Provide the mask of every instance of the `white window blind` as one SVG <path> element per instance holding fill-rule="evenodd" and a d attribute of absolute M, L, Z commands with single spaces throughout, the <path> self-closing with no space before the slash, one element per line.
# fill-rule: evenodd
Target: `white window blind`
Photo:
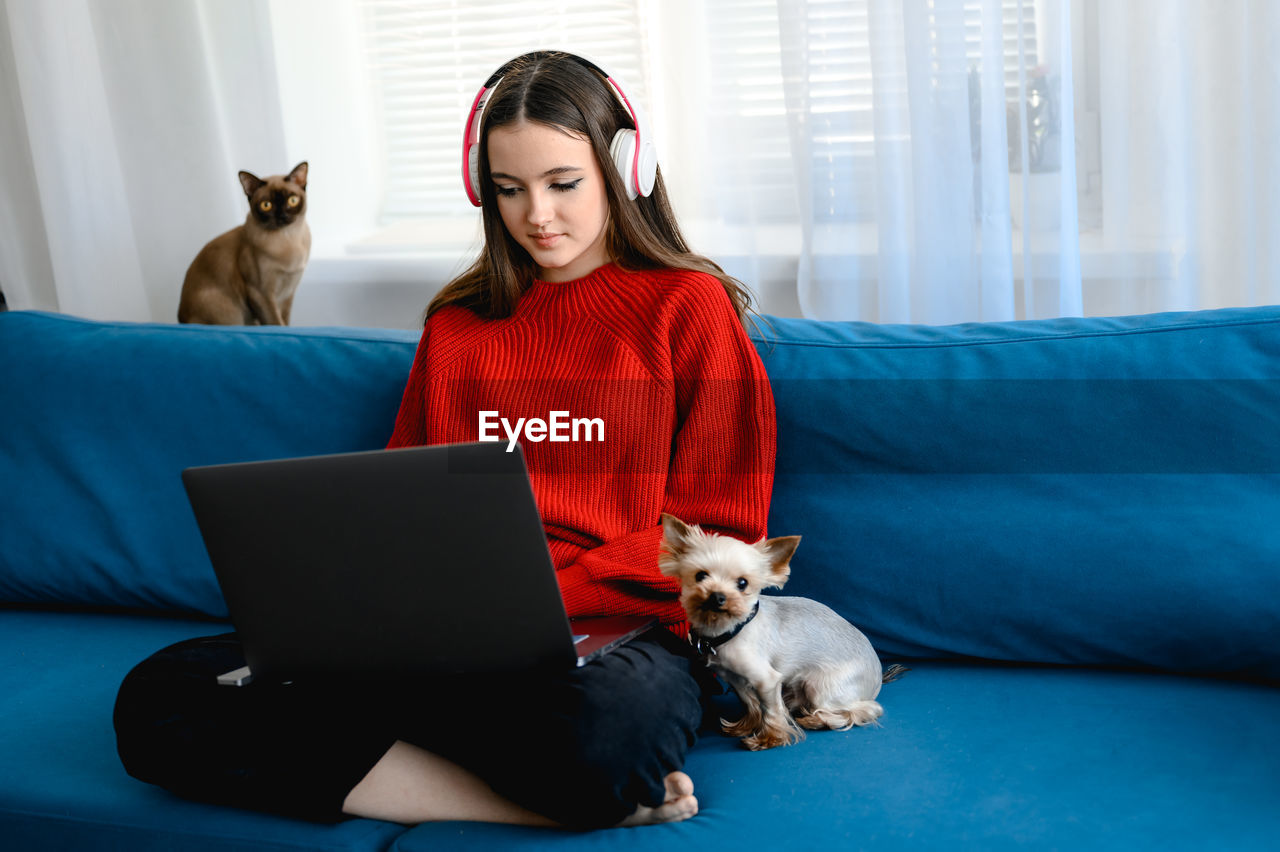
<path fill-rule="evenodd" d="M 381 222 L 452 219 L 471 212 L 460 185 L 461 132 L 465 114 L 481 84 L 503 61 L 529 50 L 555 47 L 598 57 L 624 77 L 636 96 L 648 103 L 647 81 L 655 61 L 647 35 L 646 0 L 561 0 L 534 6 L 502 0 L 361 0 L 365 47 L 379 120 L 384 183 L 380 208 Z M 784 92 L 779 18 L 794 11 L 776 0 L 704 0 L 710 25 L 705 54 L 711 98 L 706 118 L 719 145 L 694 171 L 708 180 L 723 216 L 729 222 L 796 222 L 797 216 L 791 129 Z M 864 205 L 873 184 L 875 91 L 872 73 L 872 24 L 868 0 L 809 0 L 797 25 L 811 59 L 807 89 L 811 157 L 831 173 L 833 184 L 844 188 L 823 215 L 846 216 L 850 205 Z M 982 60 L 982 0 L 926 0 L 925 37 L 931 38 L 937 60 L 977 67 Z M 1010 102 L 1017 96 L 1019 48 L 1029 71 L 1037 64 L 1035 0 L 1001 0 L 1004 77 Z M 686 58 L 670 55 L 662 61 L 682 63 Z M 825 126 L 821 133 L 813 131 L 817 119 Z"/>
<path fill-rule="evenodd" d="M 486 0 L 362 0 L 366 51 L 380 122 L 385 185 L 379 216 L 383 223 L 420 219 L 445 219 L 472 212 L 461 185 L 461 140 L 466 113 L 481 85 L 504 61 L 534 49 L 561 49 L 597 58 L 625 80 L 638 98 L 646 99 L 647 62 L 646 29 L 635 1 L 557 0 L 536 4 Z"/>
<path fill-rule="evenodd" d="M 744 222 L 795 221 L 795 173 L 784 89 L 779 17 L 794 12 L 772 0 L 707 0 L 716 35 L 709 47 L 713 78 L 712 116 L 724 139 L 750 141 L 735 153 L 731 168 L 713 168 L 719 196 L 732 200 L 722 206 L 729 216 Z M 872 24 L 868 0 L 808 0 L 802 19 L 789 22 L 800 30 L 809 59 L 809 78 L 800 82 L 805 88 L 810 155 L 829 175 L 831 185 L 849 188 L 825 203 L 819 216 L 845 220 L 858 217 L 850 208 L 855 205 L 864 210 L 873 185 L 876 98 L 872 70 Z M 931 39 L 934 71 L 943 63 L 963 62 L 968 70 L 978 69 L 982 60 L 982 0 L 928 0 L 925 5 L 924 31 L 910 34 Z M 1008 100 L 1017 99 L 1020 49 L 1028 73 L 1037 65 L 1035 0 L 1001 0 L 1002 58 Z M 895 37 L 908 37 L 899 26 Z"/>
<path fill-rule="evenodd" d="M 707 47 L 711 73 L 708 118 L 719 147 L 732 146 L 723 157 L 715 157 L 703 172 L 714 181 L 718 209 L 729 224 L 797 221 L 795 180 L 781 64 L 778 0 L 707 0 L 707 15 L 712 36 Z"/>

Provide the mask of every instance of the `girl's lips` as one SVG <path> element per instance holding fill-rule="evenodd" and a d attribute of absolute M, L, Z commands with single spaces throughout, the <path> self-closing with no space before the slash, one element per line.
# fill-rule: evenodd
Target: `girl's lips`
<path fill-rule="evenodd" d="M 563 234 L 540 234 L 536 233 L 531 235 L 541 248 L 551 248 L 560 240 Z"/>

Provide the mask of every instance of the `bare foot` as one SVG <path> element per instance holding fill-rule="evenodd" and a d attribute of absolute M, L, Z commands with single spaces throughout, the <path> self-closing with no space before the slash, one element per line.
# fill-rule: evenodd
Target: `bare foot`
<path fill-rule="evenodd" d="M 622 826 L 645 825 L 681 821 L 694 816 L 698 810 L 698 804 L 694 794 L 693 782 L 687 774 L 677 771 L 669 774 L 664 780 L 666 791 L 666 797 L 662 805 L 655 807 L 640 805 L 633 814 L 618 825 Z"/>

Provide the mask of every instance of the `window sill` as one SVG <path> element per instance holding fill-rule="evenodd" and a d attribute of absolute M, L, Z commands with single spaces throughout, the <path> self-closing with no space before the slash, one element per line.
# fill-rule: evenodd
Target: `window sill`
<path fill-rule="evenodd" d="M 295 323 L 306 325 L 349 325 L 370 327 L 421 328 L 422 311 L 435 293 L 469 264 L 480 247 L 479 219 L 434 223 L 398 223 L 336 248 L 313 253 L 295 309 Z M 795 285 L 803 242 L 798 225 L 729 226 L 717 223 L 691 222 L 684 228 L 690 244 L 754 290 L 759 312 L 783 316 L 801 316 Z M 1108 281 L 1162 282 L 1174 279 L 1181 259 L 1176 248 L 1154 242 L 1114 247 L 1100 230 L 1080 233 L 1081 275 L 1087 286 L 1105 287 Z M 873 224 L 841 229 L 815 241 L 832 246 L 830 253 L 850 260 L 860 279 L 871 282 L 877 277 L 879 258 L 878 232 Z M 1056 234 L 1012 231 L 1013 276 L 1020 283 L 1024 277 L 1024 246 L 1032 277 L 1043 281 L 1058 276 L 1058 240 Z"/>

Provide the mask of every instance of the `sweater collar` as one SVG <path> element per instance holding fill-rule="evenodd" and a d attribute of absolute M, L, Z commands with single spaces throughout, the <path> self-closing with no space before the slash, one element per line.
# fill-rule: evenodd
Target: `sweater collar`
<path fill-rule="evenodd" d="M 610 294 L 618 288 L 617 280 L 622 270 L 612 262 L 608 262 L 583 277 L 563 282 L 551 282 L 535 279 L 520 297 L 516 309 L 517 313 L 549 310 L 557 312 L 566 312 L 572 315 L 591 313 L 591 307 L 602 300 L 608 301 L 612 298 Z"/>

